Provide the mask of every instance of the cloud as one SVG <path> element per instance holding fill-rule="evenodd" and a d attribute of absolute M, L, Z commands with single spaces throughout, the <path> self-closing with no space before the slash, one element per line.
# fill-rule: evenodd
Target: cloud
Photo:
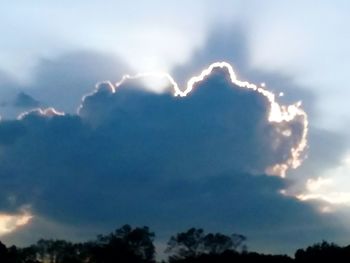
<path fill-rule="evenodd" d="M 39 101 L 41 107 L 54 107 L 59 110 L 69 113 L 75 113 L 82 96 L 90 91 L 98 81 L 105 79 L 118 80 L 124 74 L 130 71 L 129 67 L 123 62 L 112 54 L 86 50 L 81 50 L 64 53 L 59 56 L 50 58 L 41 58 L 33 69 L 33 73 L 30 81 L 23 83 L 19 83 L 9 76 L 0 73 L 0 114 L 5 119 L 15 119 L 23 110 L 23 103 L 27 104 L 27 109 L 37 107 Z M 32 97 L 35 101 L 28 101 L 28 97 L 24 98 L 23 94 Z"/>
<path fill-rule="evenodd" d="M 23 92 L 20 92 L 16 97 L 14 102 L 14 106 L 20 108 L 25 109 L 38 107 L 40 105 L 39 101 L 38 101 L 29 95 Z"/>
<path fill-rule="evenodd" d="M 256 83 L 265 82 L 268 89 L 277 94 L 281 93 L 285 95 L 277 98 L 282 104 L 292 104 L 302 100 L 302 106 L 308 114 L 309 125 L 308 134 L 308 144 L 307 157 L 299 168 L 295 170 L 289 170 L 287 177 L 294 182 L 288 185 L 287 193 L 293 196 L 304 194 L 309 192 L 306 184 L 309 179 L 316 179 L 324 174 L 325 171 L 332 171 L 338 168 L 348 151 L 349 146 L 348 137 L 344 130 L 335 130 L 333 126 L 330 129 L 320 128 L 320 122 L 324 121 L 325 116 L 320 110 L 320 94 L 312 92 L 312 87 L 303 86 L 292 76 L 283 72 L 282 70 L 278 71 L 255 67 L 251 61 L 252 54 L 251 45 L 248 40 L 249 35 L 247 35 L 248 30 L 241 24 L 231 25 L 226 25 L 220 24 L 213 27 L 209 32 L 205 44 L 193 53 L 192 58 L 186 64 L 176 66 L 172 71 L 172 75 L 177 79 L 183 80 L 197 72 L 203 67 L 217 60 L 224 60 L 229 62 L 237 69 L 236 72 L 240 79 L 248 79 Z M 342 182 L 343 178 L 332 178 L 336 181 Z M 329 172 L 330 177 L 335 177 L 335 173 Z M 322 203 L 321 208 L 331 205 Z M 264 52 L 269 53 L 269 49 Z M 319 201 L 316 206 L 320 206 Z M 338 185 L 342 183 L 334 183 Z"/>
<path fill-rule="evenodd" d="M 33 217 L 29 214 L 27 213 L 24 213 L 20 214 L 0 214 L 0 235 L 4 235 L 5 234 L 10 233 L 20 227 L 27 224 L 31 219 Z"/>
<path fill-rule="evenodd" d="M 9 108 L 13 108 L 12 105 L 18 92 L 17 88 L 20 84 L 16 82 L 14 78 L 4 72 L 0 71 L 0 116 L 3 117 L 5 112 L 10 112 L 8 113 L 12 114 L 12 109 L 8 110 Z M 18 114 L 18 110 L 17 108 L 17 112 Z M 20 110 L 23 111 L 23 109 Z"/>
<path fill-rule="evenodd" d="M 248 38 L 248 31 L 242 24 L 219 24 L 212 27 L 209 31 L 205 42 L 202 47 L 194 51 L 191 57 L 186 63 L 177 65 L 171 70 L 171 74 L 181 83 L 183 84 L 191 77 L 208 65 L 216 61 L 227 61 L 233 66 L 239 79 L 243 80 L 247 79 L 254 83 L 266 83 L 268 88 L 276 94 L 282 92 L 286 95 L 278 99 L 286 104 L 291 104 L 301 100 L 303 103 L 303 107 L 308 114 L 309 118 L 314 119 L 316 112 L 314 108 L 316 103 L 316 96 L 307 87 L 303 86 L 296 82 L 293 76 L 282 71 L 277 71 L 267 70 L 263 68 L 257 68 L 252 65 L 250 45 Z"/>
<path fill-rule="evenodd" d="M 337 228 L 330 224 L 328 216 L 320 216 L 312 207 L 293 198 L 282 195 L 280 191 L 288 186 L 288 181 L 279 177 L 265 175 L 266 169 L 276 164 L 283 164 L 293 168 L 295 158 L 292 149 L 296 149 L 305 138 L 305 115 L 298 105 L 281 107 L 270 94 L 259 87 L 237 81 L 232 74 L 232 70 L 225 62 L 208 68 L 203 74 L 189 82 L 188 93 L 175 87 L 172 79 L 168 77 L 168 84 L 163 93 L 150 92 L 145 88 L 147 76 L 132 77 L 126 78 L 116 86 L 108 82 L 100 83 L 94 92 L 84 97 L 78 114 L 65 114 L 52 109 L 31 111 L 16 120 L 4 120 L 0 122 L 0 183 L 5 190 L 1 192 L 1 208 L 4 213 L 15 213 L 26 207 L 30 207 L 30 213 L 34 215 L 30 225 L 31 229 L 38 229 L 39 221 L 52 222 L 51 224 L 88 232 L 92 229 L 110 229 L 124 223 L 148 225 L 158 232 L 161 238 L 190 226 L 200 226 L 217 231 L 223 230 L 248 234 L 252 244 L 263 246 L 267 239 L 274 243 L 279 250 L 280 240 L 294 242 L 290 249 L 318 239 L 334 236 Z M 20 240 L 21 230 L 12 234 L 13 240 Z M 55 235 L 45 229 L 42 234 Z M 300 231 L 306 234 L 301 239 Z"/>
<path fill-rule="evenodd" d="M 252 171 L 262 173 L 267 170 L 274 173 L 279 173 L 283 175 L 288 167 L 296 168 L 299 164 L 301 155 L 306 145 L 307 127 L 307 117 L 305 113 L 298 104 L 286 106 L 280 106 L 275 100 L 275 95 L 259 86 L 238 80 L 231 66 L 228 63 L 223 62 L 219 63 L 214 63 L 205 70 L 199 75 L 190 79 L 185 90 L 181 90 L 175 82 L 169 75 L 165 75 L 169 80 L 169 84 L 172 86 L 175 96 L 186 97 L 190 97 L 180 104 L 175 106 L 171 100 L 167 103 L 162 103 L 162 107 L 166 113 L 168 107 L 172 107 L 171 112 L 177 111 L 177 115 L 183 115 L 188 117 L 176 118 L 175 126 L 182 126 L 187 125 L 181 123 L 182 119 L 192 118 L 196 120 L 197 111 L 201 111 L 203 115 L 208 116 L 214 115 L 217 120 L 220 115 L 223 119 L 230 114 L 236 119 L 240 126 L 246 123 L 246 133 L 254 132 L 258 129 L 264 130 L 268 135 L 268 140 L 261 151 L 276 152 L 270 156 L 279 156 L 280 160 L 271 161 L 270 166 L 266 165 L 259 168 L 255 167 L 251 167 Z M 80 108 L 80 114 L 84 119 L 85 115 L 90 121 L 97 122 L 104 121 L 111 115 L 116 116 L 120 115 L 114 105 L 120 106 L 126 100 L 118 101 L 125 96 L 122 87 L 126 85 L 128 90 L 135 90 L 140 84 L 139 77 L 135 78 L 129 77 L 123 80 L 129 80 L 130 84 L 122 82 L 117 84 L 117 89 L 121 89 L 117 96 L 113 96 L 115 89 L 111 84 L 104 83 L 90 96 L 84 97 L 83 104 Z M 251 116 L 259 120 L 258 124 L 243 119 L 247 113 L 243 113 L 242 109 L 246 107 L 250 107 L 249 103 L 258 104 L 261 109 L 261 114 Z M 232 96 L 232 87 L 236 87 L 237 92 L 236 96 Z M 195 92 L 195 97 L 189 95 L 194 88 L 200 90 Z M 233 133 L 237 127 L 233 128 L 227 125 L 231 130 L 227 131 Z M 252 150 L 248 149 L 247 156 L 258 149 Z M 215 104 L 220 100 L 221 105 L 219 109 Z M 187 102 L 196 110 L 188 109 Z M 150 119 L 149 114 L 144 114 L 144 119 Z M 128 101 L 128 105 L 124 105 L 125 109 L 133 103 Z M 280 172 L 279 170 L 270 167 L 283 167 Z M 216 89 L 211 86 L 221 86 L 224 88 Z M 142 100 L 139 100 L 139 107 L 142 107 Z M 241 101 L 245 101 L 247 105 L 243 106 Z M 149 105 L 155 107 L 159 107 L 159 104 Z M 104 107 L 101 105 L 112 105 L 112 107 Z M 239 159 L 237 165 L 243 164 Z M 169 127 L 173 130 L 177 127 Z M 249 140 L 245 139 L 247 145 Z M 146 100 L 151 103 L 153 100 Z M 209 125 L 206 130 L 209 132 Z M 240 130 L 237 134 L 243 133 Z M 163 97 L 164 102 L 167 97 Z M 95 108 L 102 109 L 96 111 Z M 218 132 L 214 129 L 213 133 Z M 265 122 L 259 121 L 265 119 Z M 225 101 L 222 97 L 226 97 Z M 214 110 L 210 109 L 214 106 Z M 223 112 L 215 112 L 219 110 Z M 268 146 L 270 150 L 266 149 Z"/>

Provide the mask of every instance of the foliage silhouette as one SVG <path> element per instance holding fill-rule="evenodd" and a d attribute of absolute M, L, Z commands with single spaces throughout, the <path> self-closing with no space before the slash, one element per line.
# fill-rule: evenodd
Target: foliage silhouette
<path fill-rule="evenodd" d="M 324 241 L 316 244 L 305 249 L 298 249 L 295 254 L 295 258 L 296 262 L 302 262 L 300 263 L 309 262 L 346 262 L 350 262 L 350 246 L 341 247 L 333 243 L 329 243 Z"/>
<path fill-rule="evenodd" d="M 139 227 L 133 228 L 128 225 L 124 226 L 107 235 L 100 235 L 94 240 L 82 243 L 74 243 L 63 240 L 49 240 L 41 239 L 37 243 L 27 247 L 19 248 L 15 246 L 7 247 L 0 241 L 0 263 L 116 263 L 155 263 L 155 247 L 153 243 L 155 235 L 148 227 Z M 254 252 L 248 252 L 244 244 L 246 240 L 244 236 L 235 234 L 230 236 L 219 233 L 210 233 L 206 234 L 203 229 L 192 228 L 186 231 L 178 233 L 170 238 L 166 251 L 170 254 L 167 262 L 172 263 L 244 263 L 248 262 L 267 263 L 291 263 L 295 262 L 299 263 L 314 262 L 350 262 L 350 246 L 341 247 L 333 243 L 329 243 L 325 241 L 315 244 L 304 249 L 298 249 L 295 254 L 294 258 L 284 255 L 267 255 Z"/>
<path fill-rule="evenodd" d="M 88 249 L 91 253 L 90 257 L 88 262 L 100 263 L 117 262 L 154 262 L 155 252 L 155 248 L 153 244 L 154 233 L 150 232 L 148 227 L 138 228 L 133 229 L 128 225 L 124 225 L 123 227 L 106 236 L 100 235 L 96 242 L 91 242 Z"/>
<path fill-rule="evenodd" d="M 200 256 L 204 254 L 217 255 L 221 254 L 229 250 L 236 251 L 243 243 L 247 238 L 242 235 L 234 234 L 230 236 L 225 235 L 218 233 L 215 234 L 211 233 L 205 234 L 203 229 L 190 228 L 188 231 L 179 233 L 176 235 L 170 238 L 166 252 L 173 254 L 169 257 L 169 261 L 172 262 L 182 259 L 189 258 L 194 258 Z"/>

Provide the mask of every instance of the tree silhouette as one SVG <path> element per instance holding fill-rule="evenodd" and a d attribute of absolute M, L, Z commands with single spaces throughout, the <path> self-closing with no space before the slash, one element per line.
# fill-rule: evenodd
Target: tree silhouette
<path fill-rule="evenodd" d="M 309 246 L 306 250 L 298 249 L 295 254 L 295 261 L 298 262 L 341 262 L 350 262 L 350 247 L 348 246 L 343 248 L 333 243 L 329 243 L 325 241 L 321 242 L 313 245 L 314 246 Z"/>
<path fill-rule="evenodd" d="M 236 234 L 229 236 L 218 233 L 214 234 L 210 233 L 203 238 L 203 243 L 204 251 L 206 251 L 211 254 L 221 254 L 227 250 L 238 250 L 238 249 L 243 243 L 246 239 L 246 237 L 242 235 Z"/>
<path fill-rule="evenodd" d="M 204 236 L 204 232 L 203 229 L 190 228 L 188 231 L 179 233 L 175 236 L 171 237 L 168 243 L 168 246 L 166 250 L 167 253 L 175 253 L 175 255 L 171 258 L 180 258 L 193 257 L 201 253 L 202 252 L 202 248 Z"/>
<path fill-rule="evenodd" d="M 34 260 L 38 259 L 43 262 L 56 263 L 79 263 L 84 261 L 82 250 L 82 246 L 79 244 L 73 244 L 64 240 L 50 240 L 40 239 L 37 244 L 31 247 L 31 250 L 22 252 L 22 253 L 26 252 L 31 254 L 31 258 Z M 34 252 L 35 257 L 32 256 Z"/>
<path fill-rule="evenodd" d="M 1 241 L 0 244 L 0 262 L 5 262 L 5 261 L 7 258 L 7 252 L 8 254 L 7 248 Z"/>
<path fill-rule="evenodd" d="M 101 235 L 98 238 L 96 242 L 92 242 L 88 245 L 91 256 L 88 261 L 89 262 L 99 263 L 120 262 L 132 262 L 136 263 L 141 262 L 154 262 L 155 252 L 155 248 L 153 244 L 154 233 L 150 232 L 148 227 L 138 228 L 139 227 L 132 229 L 129 225 L 125 225 L 121 228 L 116 230 L 115 232 L 105 236 Z"/>
<path fill-rule="evenodd" d="M 166 252 L 173 254 L 169 257 L 169 261 L 175 261 L 187 258 L 195 258 L 204 254 L 216 255 L 224 253 L 226 251 L 235 251 L 241 246 L 246 239 L 243 235 L 234 234 L 230 236 L 218 233 L 215 234 L 211 233 L 205 234 L 203 229 L 192 228 L 184 232 L 179 233 L 170 238 Z"/>
<path fill-rule="evenodd" d="M 154 233 L 150 231 L 148 227 L 139 227 L 133 228 L 128 225 L 124 226 L 107 235 L 100 235 L 94 240 L 82 243 L 74 243 L 63 240 L 49 240 L 41 239 L 35 244 L 27 247 L 21 248 L 14 246 L 8 247 L 0 242 L 0 263 L 155 263 L 155 248 L 153 244 L 154 237 Z M 268 255 L 244 250 L 245 237 L 241 235 L 226 235 L 219 233 L 210 233 L 206 234 L 202 229 L 196 228 L 192 228 L 186 231 L 178 233 L 170 238 L 166 251 L 171 254 L 166 262 L 173 263 L 246 263 L 250 262 L 263 263 L 282 263 L 331 262 L 341 263 L 350 262 L 350 246 L 341 247 L 335 244 L 324 241 L 296 251 L 294 259 L 285 255 Z"/>

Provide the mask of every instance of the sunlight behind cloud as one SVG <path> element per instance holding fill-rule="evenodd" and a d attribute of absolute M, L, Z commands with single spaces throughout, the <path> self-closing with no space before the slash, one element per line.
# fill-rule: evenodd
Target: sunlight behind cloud
<path fill-rule="evenodd" d="M 348 154 L 338 166 L 333 169 L 326 171 L 319 177 L 315 179 L 311 179 L 307 180 L 306 185 L 306 191 L 296 196 L 298 199 L 304 201 L 321 201 L 323 207 L 328 207 L 327 211 L 338 206 L 350 206 L 350 191 L 348 190 L 348 186 L 350 182 L 348 176 L 350 169 L 350 157 Z"/>
<path fill-rule="evenodd" d="M 117 44 L 119 45 L 110 46 L 110 42 L 105 44 L 111 49 L 115 50 L 115 53 L 121 56 L 135 71 L 139 72 L 160 71 L 169 72 L 174 65 L 183 64 L 189 59 L 193 51 L 202 41 L 203 36 L 198 32 L 189 37 L 189 32 L 180 30 L 176 28 L 164 28 L 157 26 L 157 28 L 151 25 L 143 25 L 144 29 L 141 31 L 132 28 L 126 37 L 127 41 Z"/>
<path fill-rule="evenodd" d="M 287 137 L 291 136 L 292 131 L 284 128 L 290 121 L 296 121 L 301 124 L 300 139 L 294 143 L 290 151 L 286 160 L 279 162 L 265 168 L 265 172 L 270 175 L 276 175 L 284 178 L 288 169 L 290 168 L 294 169 L 300 166 L 304 158 L 303 154 L 307 146 L 308 122 L 307 114 L 302 107 L 301 102 L 289 105 L 280 105 L 278 102 L 274 93 L 264 88 L 265 85 L 256 85 L 247 81 L 242 81 L 238 79 L 232 66 L 224 61 L 213 63 L 197 75 L 189 79 L 185 87 L 181 89 L 170 74 L 160 72 L 152 72 L 140 73 L 133 76 L 129 75 L 124 75 L 122 79 L 114 85 L 109 82 L 107 84 L 108 89 L 113 93 L 126 81 L 131 80 L 135 81 L 146 80 L 146 88 L 156 93 L 163 93 L 167 87 L 173 88 L 174 96 L 185 97 L 195 89 L 197 85 L 210 75 L 214 70 L 219 69 L 227 70 L 228 76 L 231 82 L 239 88 L 249 89 L 254 91 L 266 98 L 269 104 L 269 108 L 268 121 L 275 124 L 278 129 L 283 136 Z M 82 100 L 82 104 L 78 107 L 78 114 L 81 112 L 83 104 L 88 97 L 98 92 L 101 88 L 105 89 L 106 85 L 96 85 L 95 91 L 84 96 Z M 276 141 L 277 145 L 280 142 Z M 152 82 L 156 80 L 155 84 Z M 157 88 L 152 88 L 152 86 Z"/>
<path fill-rule="evenodd" d="M 26 212 L 25 212 L 21 214 L 11 214 L 1 213 L 0 216 L 0 236 L 10 233 L 14 231 L 19 227 L 28 224 L 33 217 L 30 213 Z"/>

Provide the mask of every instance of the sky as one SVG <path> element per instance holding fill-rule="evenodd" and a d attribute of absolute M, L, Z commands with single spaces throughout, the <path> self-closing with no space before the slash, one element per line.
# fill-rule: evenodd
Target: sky
<path fill-rule="evenodd" d="M 345 1 L 231 1 L 197 1 L 52 1 L 0 1 L 0 186 L 0 239 L 9 244 L 27 245 L 42 237 L 85 240 L 124 224 L 147 225 L 156 232 L 160 248 L 171 235 L 191 227 L 202 227 L 208 231 L 245 234 L 248 238 L 248 247 L 259 251 L 291 253 L 297 248 L 325 239 L 341 244 L 348 243 L 350 208 L 350 137 L 346 130 L 350 121 L 347 81 L 350 58 L 349 2 Z"/>

